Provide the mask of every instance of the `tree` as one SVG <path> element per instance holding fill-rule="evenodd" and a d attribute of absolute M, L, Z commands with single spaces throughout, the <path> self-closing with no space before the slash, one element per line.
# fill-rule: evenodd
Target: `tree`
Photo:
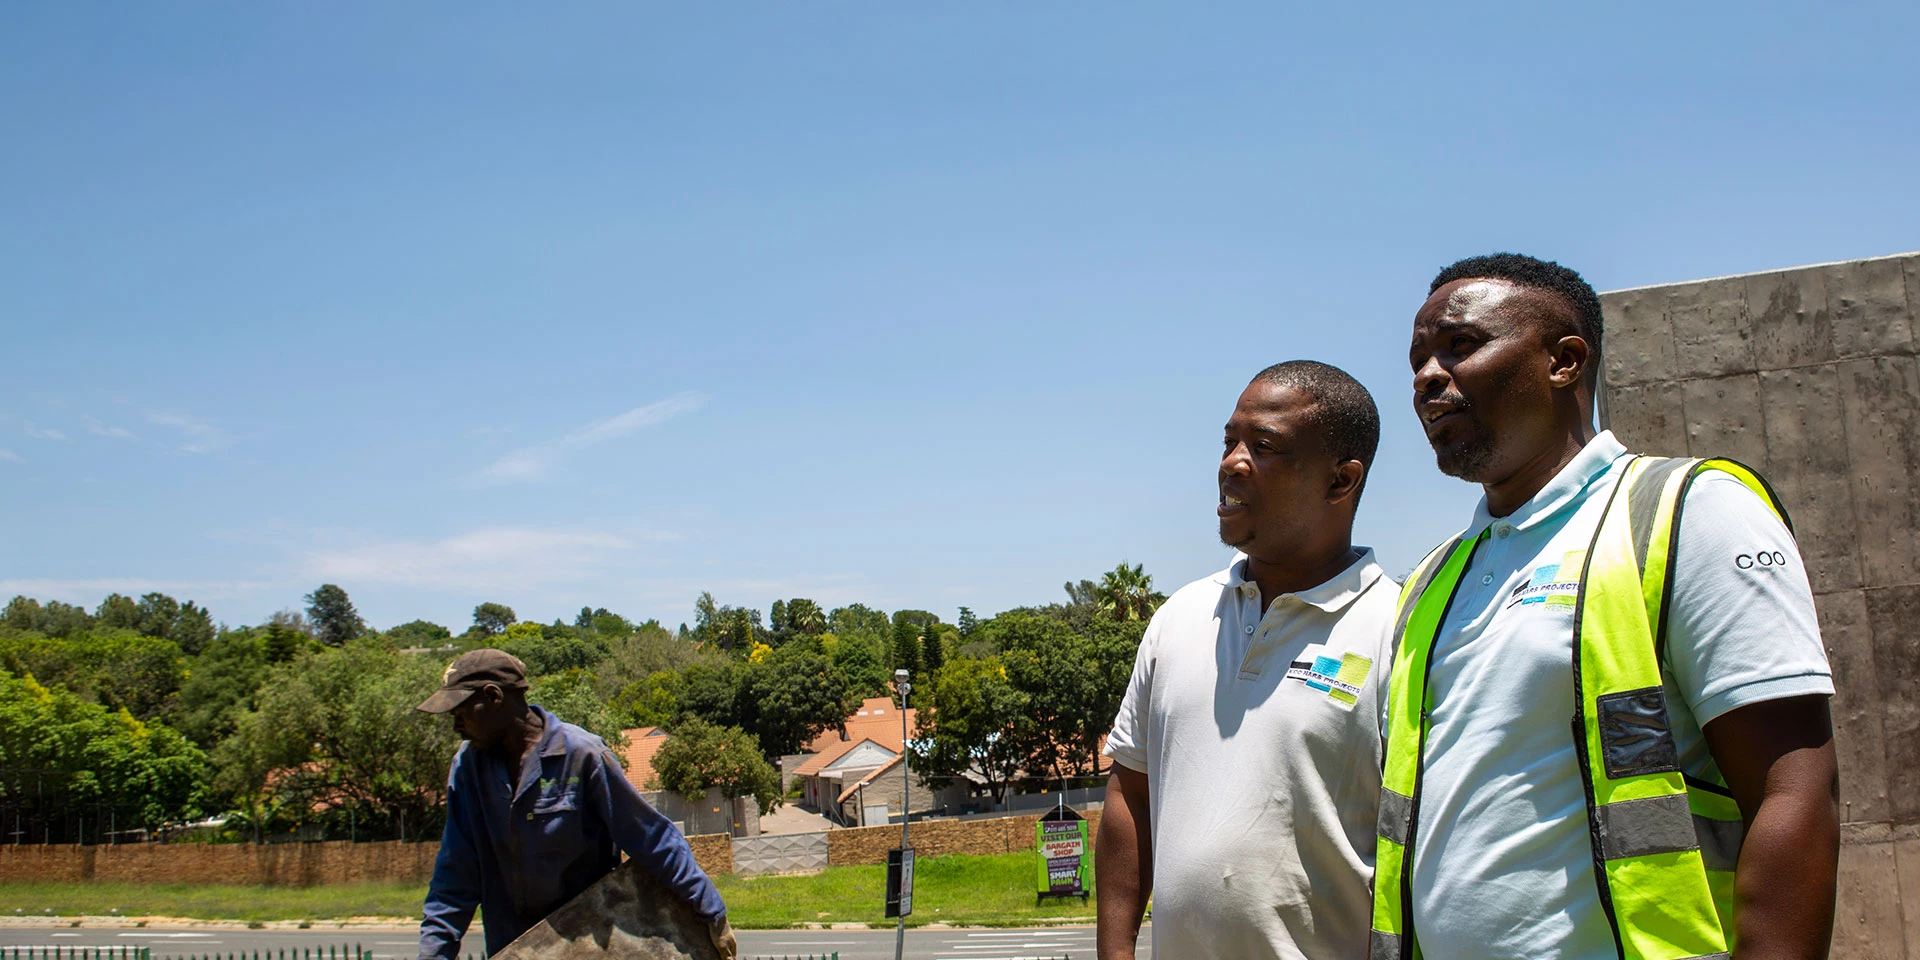
<path fill-rule="evenodd" d="M 30 675 L 47 686 L 59 685 L 88 700 L 113 709 L 127 708 L 136 719 L 147 720 L 157 717 L 186 678 L 187 658 L 173 641 L 139 634 L 129 628 L 99 628 L 61 640 L 27 632 L 6 631 L 0 634 L 0 668 L 20 677 Z"/>
<path fill-rule="evenodd" d="M 518 620 L 512 608 L 502 604 L 488 602 L 476 606 L 473 613 L 474 629 L 486 637 L 492 637 L 501 635 Z"/>
<path fill-rule="evenodd" d="M 827 634 L 835 638 L 829 652 L 836 672 L 850 697 L 862 699 L 887 695 L 889 691 L 889 676 L 883 662 L 880 644 L 864 635 L 856 634 L 843 636 Z"/>
<path fill-rule="evenodd" d="M 694 718 L 677 725 L 653 758 L 656 788 L 677 792 L 696 802 L 704 798 L 708 789 L 717 787 L 726 798 L 754 797 L 762 816 L 771 813 L 781 804 L 781 774 L 763 757 L 761 745 L 753 736 L 736 727 L 718 727 Z"/>
<path fill-rule="evenodd" d="M 679 673 L 663 670 L 630 682 L 616 693 L 607 706 L 624 728 L 653 726 L 658 727 L 669 727 L 677 720 L 681 710 L 681 692 L 685 681 Z"/>
<path fill-rule="evenodd" d="M 187 678 L 167 712 L 168 721 L 203 749 L 211 749 L 233 733 L 238 715 L 258 707 L 255 695 L 269 669 L 264 628 L 222 631 L 192 663 Z"/>
<path fill-rule="evenodd" d="M 366 633 L 366 626 L 344 589 L 334 584 L 324 584 L 305 597 L 308 615 L 313 623 L 317 637 L 324 645 L 337 647 Z"/>
<path fill-rule="evenodd" d="M 498 647 L 522 660 L 532 676 L 575 670 L 591 670 L 610 654 L 607 642 L 591 632 L 585 636 L 544 636 L 539 627 L 531 624 L 516 624 L 507 633 Z"/>
<path fill-rule="evenodd" d="M 400 649 L 417 648 L 430 648 L 443 645 L 451 639 L 451 633 L 449 628 L 424 620 L 417 619 L 388 630 L 385 635 L 393 645 Z"/>
<path fill-rule="evenodd" d="M 360 830 L 391 824 L 389 831 L 414 836 L 432 836 L 441 820 L 446 773 L 458 740 L 446 718 L 420 713 L 413 708 L 441 686 L 443 661 L 401 654 L 374 638 L 359 638 L 339 647 L 310 650 L 274 668 L 256 698 L 259 707 L 236 717 L 236 730 L 215 750 L 219 786 L 245 806 L 255 821 L 268 819 L 276 803 L 304 815 L 318 804 L 357 811 Z"/>
<path fill-rule="evenodd" d="M 576 668 L 537 677 L 531 683 L 527 694 L 529 702 L 539 704 L 561 720 L 581 727 L 598 736 L 616 750 L 625 745 L 621 722 L 613 710 L 594 693 L 592 675 L 586 670 Z"/>
<path fill-rule="evenodd" d="M 962 640 L 970 639 L 978 624 L 975 614 L 966 605 L 958 608 L 957 626 L 958 632 Z"/>
<path fill-rule="evenodd" d="M 175 641 L 188 655 L 198 655 L 215 638 L 217 631 L 208 610 L 189 601 L 181 606 L 166 637 Z"/>
<path fill-rule="evenodd" d="M 84 608 L 57 601 L 50 601 L 44 605 L 32 598 L 15 595 L 0 616 L 0 626 L 20 631 L 35 632 L 49 637 L 63 639 L 88 630 L 94 625 L 94 619 Z"/>
<path fill-rule="evenodd" d="M 264 627 L 263 652 L 269 663 L 283 663 L 291 660 L 312 644 L 312 639 L 279 618 L 275 618 Z"/>
<path fill-rule="evenodd" d="M 1082 634 L 1063 619 L 1031 611 L 1008 611 L 983 625 L 998 647 L 1011 684 L 1029 697 L 1023 721 L 1008 731 L 1015 741 L 1014 748 L 1028 759 L 1028 772 L 1044 771 L 1056 777 L 1090 774 L 1095 768 L 1099 737 L 1108 730 L 1125 690 L 1145 621 L 1098 618 Z"/>
<path fill-rule="evenodd" d="M 1117 620 L 1148 620 L 1166 596 L 1153 590 L 1151 576 L 1144 573 L 1144 565 L 1137 564 L 1130 567 L 1123 561 L 1115 569 L 1104 574 L 1098 586 L 1098 604 L 1102 612 L 1107 613 Z"/>
<path fill-rule="evenodd" d="M 913 621 L 896 617 L 893 627 L 892 664 L 894 670 L 905 670 L 912 674 L 918 674 L 920 666 L 920 626 Z"/>
<path fill-rule="evenodd" d="M 94 617 L 97 624 L 104 627 L 137 630 L 141 619 L 141 613 L 137 603 L 131 598 L 115 593 L 110 593 L 97 608 Z"/>
<path fill-rule="evenodd" d="M 0 671 L 0 793 L 8 798 L 13 827 L 37 837 L 53 837 L 58 842 L 100 842 L 111 824 L 121 828 L 154 827 L 199 815 L 206 757 L 190 742 L 164 723 L 139 721 L 124 709 L 114 710 L 88 701 L 62 686 L 47 687 L 34 679 Z"/>
<path fill-rule="evenodd" d="M 828 618 L 815 601 L 805 598 L 794 598 L 786 603 L 786 624 L 791 631 L 811 635 L 815 635 L 825 632 L 828 626 Z"/>
<path fill-rule="evenodd" d="M 938 672 L 945 663 L 945 625 L 935 625 L 927 630 L 921 644 L 921 661 L 924 671 L 930 676 Z"/>
<path fill-rule="evenodd" d="M 827 630 L 841 637 L 860 635 L 884 639 L 890 635 L 891 621 L 887 613 L 856 603 L 833 610 L 828 617 Z"/>
<path fill-rule="evenodd" d="M 921 746 L 915 750 L 914 766 L 922 772 L 922 780 L 958 776 L 971 770 L 985 780 L 996 804 L 1003 800 L 1009 783 L 1020 775 L 1028 761 L 1022 738 L 1012 732 L 1028 722 L 1029 696 L 1011 684 L 1006 667 L 996 658 L 976 659 L 959 656 L 935 674 L 916 713 L 916 735 Z"/>
<path fill-rule="evenodd" d="M 733 712 L 738 721 L 774 757 L 797 753 L 819 733 L 844 721 L 859 705 L 859 697 L 853 696 L 826 656 L 797 643 L 776 648 L 758 662 L 749 661 L 737 668 L 737 687 Z"/>

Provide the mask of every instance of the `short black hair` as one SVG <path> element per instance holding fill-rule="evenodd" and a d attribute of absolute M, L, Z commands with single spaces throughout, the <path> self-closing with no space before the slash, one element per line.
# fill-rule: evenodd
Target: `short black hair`
<path fill-rule="evenodd" d="M 1586 341 L 1596 362 L 1602 351 L 1603 320 L 1600 300 L 1593 288 L 1575 271 L 1560 264 L 1517 253 L 1503 252 L 1462 259 L 1441 270 L 1430 285 L 1429 295 L 1449 282 L 1465 279 L 1498 279 L 1557 295 L 1573 308 L 1576 320 L 1572 333 Z M 1589 368 L 1597 371 L 1597 362 Z"/>
<path fill-rule="evenodd" d="M 1338 461 L 1358 460 L 1366 471 L 1361 482 L 1362 492 L 1378 447 L 1380 432 L 1380 419 L 1375 401 L 1365 387 L 1350 375 L 1335 366 L 1312 360 L 1292 360 L 1268 366 L 1252 379 L 1298 390 L 1312 401 L 1311 422 L 1323 431 L 1324 441 Z"/>

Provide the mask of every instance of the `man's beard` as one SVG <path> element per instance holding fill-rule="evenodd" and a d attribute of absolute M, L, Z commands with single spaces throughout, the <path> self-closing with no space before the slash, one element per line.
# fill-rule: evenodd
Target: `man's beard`
<path fill-rule="evenodd" d="M 1436 460 L 1438 468 L 1443 474 L 1474 483 L 1482 482 L 1485 472 L 1493 460 L 1494 446 L 1490 437 L 1476 436 L 1456 445 L 1446 452 L 1436 451 Z"/>
<path fill-rule="evenodd" d="M 1245 545 L 1252 543 L 1255 538 L 1255 534 L 1251 530 L 1238 542 L 1231 541 L 1223 529 L 1220 533 L 1219 538 L 1222 544 L 1237 550 L 1243 549 Z"/>

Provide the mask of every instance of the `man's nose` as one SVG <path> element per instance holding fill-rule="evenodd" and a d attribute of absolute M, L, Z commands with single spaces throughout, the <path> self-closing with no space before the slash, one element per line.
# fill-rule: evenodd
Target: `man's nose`
<path fill-rule="evenodd" d="M 1223 477 L 1233 475 L 1243 475 L 1251 471 L 1246 444 L 1238 443 L 1227 451 L 1220 464 L 1220 472 Z"/>
<path fill-rule="evenodd" d="M 1416 404 L 1421 399 L 1443 388 L 1451 377 L 1435 357 L 1430 356 L 1414 373 L 1413 382 Z"/>

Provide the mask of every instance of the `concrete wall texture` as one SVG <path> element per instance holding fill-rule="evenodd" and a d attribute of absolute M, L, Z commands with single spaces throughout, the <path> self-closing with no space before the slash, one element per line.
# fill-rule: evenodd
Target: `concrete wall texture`
<path fill-rule="evenodd" d="M 1841 773 L 1842 843 L 1839 903 L 1833 957 L 1920 960 L 1920 358 L 1920 253 L 1603 293 L 1604 421 L 1630 449 L 1654 455 L 1729 456 L 1760 470 L 1786 503 L 1808 568 L 1837 689 L 1832 703 Z"/>

